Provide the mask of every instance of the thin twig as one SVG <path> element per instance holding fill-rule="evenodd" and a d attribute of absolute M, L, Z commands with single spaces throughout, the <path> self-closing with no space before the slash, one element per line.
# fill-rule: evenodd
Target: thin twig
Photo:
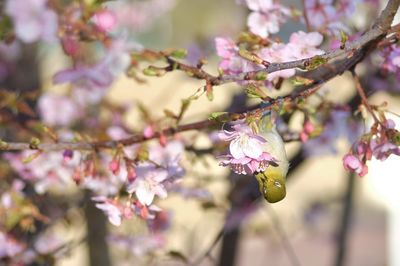
<path fill-rule="evenodd" d="M 290 261 L 293 266 L 301 266 L 301 264 L 293 248 L 285 231 L 281 225 L 281 223 L 278 216 L 274 210 L 272 209 L 274 208 L 268 208 L 269 213 L 271 216 L 272 223 L 281 239 L 283 247 L 287 254 Z"/>

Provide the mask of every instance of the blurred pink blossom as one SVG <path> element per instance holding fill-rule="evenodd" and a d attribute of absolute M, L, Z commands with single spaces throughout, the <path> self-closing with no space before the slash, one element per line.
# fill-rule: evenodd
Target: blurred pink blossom
<path fill-rule="evenodd" d="M 164 246 L 166 241 L 162 235 L 158 234 L 150 234 L 146 235 L 129 236 L 121 235 L 110 235 L 108 238 L 109 243 L 113 245 L 121 248 L 127 250 L 136 256 L 144 256 L 149 253 Z"/>
<path fill-rule="evenodd" d="M 107 9 L 103 9 L 96 12 L 92 18 L 93 22 L 100 31 L 107 32 L 111 31 L 116 26 L 117 22 L 117 15 L 112 11 Z"/>
<path fill-rule="evenodd" d="M 0 232 L 0 259 L 3 258 L 11 258 L 21 253 L 25 250 L 25 246 L 24 245 L 20 243 L 12 237 L 1 231 Z"/>
<path fill-rule="evenodd" d="M 363 163 L 355 156 L 351 154 L 346 154 L 343 158 L 343 164 L 345 169 L 356 173 L 361 177 L 368 173 L 368 167 Z"/>
<path fill-rule="evenodd" d="M 219 68 L 226 74 L 238 74 L 244 72 L 252 71 L 260 68 L 251 62 L 240 57 L 238 53 L 239 49 L 236 45 L 231 39 L 227 38 L 217 37 L 215 40 L 215 44 L 218 56 L 220 56 L 221 60 L 219 64 Z"/>
<path fill-rule="evenodd" d="M 57 37 L 58 21 L 56 13 L 47 7 L 47 0 L 8 0 L 5 7 L 5 11 L 13 20 L 15 32 L 18 38 L 25 42 L 30 43 L 41 40 L 49 42 L 55 41 Z"/>
<path fill-rule="evenodd" d="M 53 126 L 68 126 L 72 124 L 83 116 L 83 112 L 79 105 L 70 98 L 66 96 L 52 93 L 45 93 L 40 96 L 38 103 L 38 106 L 41 117 L 43 121 L 46 125 Z"/>
<path fill-rule="evenodd" d="M 246 0 L 248 8 L 252 11 L 248 17 L 247 24 L 251 32 L 260 36 L 264 38 L 268 37 L 270 34 L 274 34 L 278 32 L 280 28 L 280 24 L 284 23 L 286 20 L 286 18 L 290 16 L 290 10 L 276 3 L 272 0 Z"/>

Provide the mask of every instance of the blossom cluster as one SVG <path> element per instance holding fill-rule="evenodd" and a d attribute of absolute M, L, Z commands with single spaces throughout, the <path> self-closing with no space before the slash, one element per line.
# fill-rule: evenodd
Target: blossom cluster
<path fill-rule="evenodd" d="M 220 157 L 221 160 L 220 165 L 225 166 L 229 166 L 236 174 L 251 174 L 264 171 L 271 164 L 276 164 L 277 160 L 263 147 L 267 141 L 263 136 L 254 133 L 252 129 L 243 121 L 232 126 L 232 131 L 224 130 L 219 133 L 219 138 L 223 141 L 229 141 L 229 153 Z"/>
<path fill-rule="evenodd" d="M 393 73 L 398 80 L 400 79 L 400 48 L 399 46 L 394 44 L 390 46 L 383 49 L 381 53 L 384 59 L 384 61 L 381 66 L 382 69 L 390 73 Z"/>
<path fill-rule="evenodd" d="M 400 156 L 400 145 L 399 140 L 400 132 L 396 130 L 394 121 L 390 119 L 387 119 L 382 122 L 377 123 L 370 133 L 363 135 L 359 140 L 354 143 L 350 152 L 343 157 L 343 164 L 345 169 L 356 173 L 360 176 L 365 176 L 368 172 L 368 167 L 365 163 L 373 157 L 379 160 L 384 161 L 392 154 Z"/>
<path fill-rule="evenodd" d="M 271 63 L 285 62 L 303 59 L 323 54 L 323 50 L 317 48 L 323 42 L 323 36 L 317 32 L 304 33 L 302 30 L 291 34 L 289 41 L 287 44 L 276 42 L 253 53 L 261 60 Z M 257 70 L 264 68 L 263 64 L 257 64 L 244 58 L 240 54 L 240 48 L 232 39 L 219 37 L 215 41 L 217 53 L 221 59 L 219 67 L 225 74 L 235 74 Z M 267 81 L 272 81 L 279 77 L 288 78 L 295 75 L 295 69 L 287 69 L 274 72 L 267 76 Z"/>
<path fill-rule="evenodd" d="M 180 163 L 181 155 L 183 151 L 183 144 L 179 141 L 169 141 L 164 148 L 158 144 L 149 148 L 149 161 L 140 161 L 131 165 L 127 165 L 128 160 L 122 161 L 111 160 L 107 157 L 100 159 L 105 162 L 110 161 L 108 174 L 104 175 L 100 170 L 95 168 L 93 159 L 84 156 L 76 152 L 72 154 L 64 151 L 64 156 L 58 152 L 51 152 L 39 155 L 29 163 L 23 163 L 20 159 L 28 157 L 32 153 L 24 152 L 20 155 L 14 154 L 6 154 L 5 156 L 12 166 L 26 182 L 31 182 L 34 186 L 37 193 L 43 194 L 50 190 L 64 190 L 76 183 L 82 187 L 92 190 L 97 196 L 92 199 L 98 203 L 97 207 L 104 211 L 113 225 L 120 225 L 122 217 L 128 219 L 137 214 L 145 219 L 152 219 L 154 211 L 161 211 L 153 203 L 155 196 L 162 198 L 167 197 L 167 189 L 172 188 L 176 182 L 183 176 L 184 170 Z M 123 205 L 120 200 L 112 198 L 118 195 L 121 189 L 125 190 L 130 195 L 134 194 L 137 200 L 128 199 Z"/>

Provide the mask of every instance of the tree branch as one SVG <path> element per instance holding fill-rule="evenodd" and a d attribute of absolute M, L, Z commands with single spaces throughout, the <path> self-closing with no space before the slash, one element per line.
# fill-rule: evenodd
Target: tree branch
<path fill-rule="evenodd" d="M 284 103 L 291 102 L 297 98 L 303 97 L 307 97 L 316 92 L 320 87 L 320 85 L 348 70 L 353 69 L 386 35 L 390 29 L 390 26 L 400 4 L 400 0 L 390 0 L 369 31 L 368 31 L 357 40 L 347 44 L 345 49 L 331 51 L 318 57 L 332 62 L 320 66 L 314 70 L 300 73 L 303 76 L 313 79 L 313 83 L 309 85 L 300 87 L 290 94 L 269 101 L 268 106 L 256 108 L 257 109 L 241 113 L 232 113 L 228 114 L 223 118 L 229 121 L 234 121 L 253 116 L 259 116 L 273 107 Z M 151 138 L 147 138 L 142 134 L 136 134 L 128 138 L 116 141 L 75 142 L 75 143 L 62 142 L 56 143 L 43 143 L 33 146 L 28 143 L 0 141 L 0 150 L 12 151 L 19 150 L 40 150 L 44 151 L 55 150 L 84 150 L 107 149 L 115 148 L 119 145 L 130 145 L 157 138 L 163 135 L 167 136 L 186 131 L 203 129 L 216 125 L 221 122 L 217 120 L 206 120 L 180 126 L 167 128 L 154 134 Z M 186 72 L 191 72 L 195 78 L 204 79 L 211 85 L 220 85 L 226 83 L 238 81 L 249 80 L 256 77 L 260 73 L 270 73 L 281 70 L 293 68 L 303 68 L 311 62 L 314 57 L 288 62 L 270 64 L 267 68 L 257 71 L 247 72 L 237 75 L 227 75 L 216 77 L 206 72 L 200 68 L 189 66 L 167 57 L 169 63 L 175 65 L 175 69 L 180 69 Z M 338 60 L 331 61 L 334 57 Z M 343 58 L 338 59 L 341 55 Z"/>

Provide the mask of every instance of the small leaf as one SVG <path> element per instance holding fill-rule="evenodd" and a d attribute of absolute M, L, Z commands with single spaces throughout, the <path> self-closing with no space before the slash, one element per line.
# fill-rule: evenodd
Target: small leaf
<path fill-rule="evenodd" d="M 267 94 L 260 88 L 252 84 L 249 84 L 245 89 L 245 91 L 248 97 L 251 98 L 259 98 L 263 99 L 267 97 Z"/>
<path fill-rule="evenodd" d="M 206 93 L 206 95 L 209 101 L 213 101 L 214 97 L 213 92 L 213 88 L 211 84 L 209 83 L 207 83 L 205 87 Z"/>
<path fill-rule="evenodd" d="M 309 85 L 313 83 L 314 82 L 313 80 L 298 76 L 294 77 L 294 78 L 290 80 L 294 86 Z"/>
<path fill-rule="evenodd" d="M 257 64 L 263 64 L 264 60 L 263 60 L 260 58 L 255 54 L 246 50 L 241 48 L 240 50 L 239 48 L 239 55 L 245 59 L 246 59 Z"/>
<path fill-rule="evenodd" d="M 228 122 L 230 120 L 229 117 L 229 113 L 227 112 L 215 112 L 211 114 L 208 119 L 211 120 L 216 120 L 220 122 Z"/>
<path fill-rule="evenodd" d="M 178 116 L 171 111 L 172 110 L 164 109 L 164 112 L 165 116 L 166 116 L 170 118 L 177 119 Z"/>
<path fill-rule="evenodd" d="M 268 76 L 266 72 L 263 72 L 261 71 L 257 73 L 255 77 L 255 80 L 259 81 L 263 81 L 267 79 L 267 75 Z"/>
<path fill-rule="evenodd" d="M 172 250 L 168 252 L 168 255 L 171 256 L 171 257 L 182 261 L 186 264 L 189 262 L 185 255 L 184 255 L 180 252 L 178 251 Z"/>
<path fill-rule="evenodd" d="M 6 142 L 0 139 L 0 150 L 7 150 L 9 146 L 10 145 Z"/>
<path fill-rule="evenodd" d="M 38 149 L 38 145 L 40 144 L 40 140 L 38 138 L 34 137 L 32 137 L 30 141 L 29 147 L 32 149 Z"/>
<path fill-rule="evenodd" d="M 25 164 L 32 162 L 33 160 L 40 156 L 42 152 L 41 151 L 37 151 L 33 153 L 22 159 L 22 162 Z"/>
<path fill-rule="evenodd" d="M 327 61 L 327 59 L 323 57 L 319 56 L 314 56 L 308 63 L 305 67 L 308 70 L 313 70 L 326 63 Z"/>
<path fill-rule="evenodd" d="M 175 50 L 170 53 L 170 56 L 177 59 L 182 59 L 186 58 L 187 54 L 188 54 L 187 50 L 183 49 L 177 49 L 179 50 Z"/>
<path fill-rule="evenodd" d="M 341 44 L 340 48 L 343 49 L 345 48 L 346 43 L 348 40 L 348 36 L 345 32 L 341 30 L 340 33 L 341 40 Z"/>
<path fill-rule="evenodd" d="M 164 75 L 166 72 L 166 70 L 161 68 L 157 68 L 153 66 L 150 66 L 146 68 L 142 71 L 144 75 L 149 76 L 155 76 L 159 77 Z"/>

